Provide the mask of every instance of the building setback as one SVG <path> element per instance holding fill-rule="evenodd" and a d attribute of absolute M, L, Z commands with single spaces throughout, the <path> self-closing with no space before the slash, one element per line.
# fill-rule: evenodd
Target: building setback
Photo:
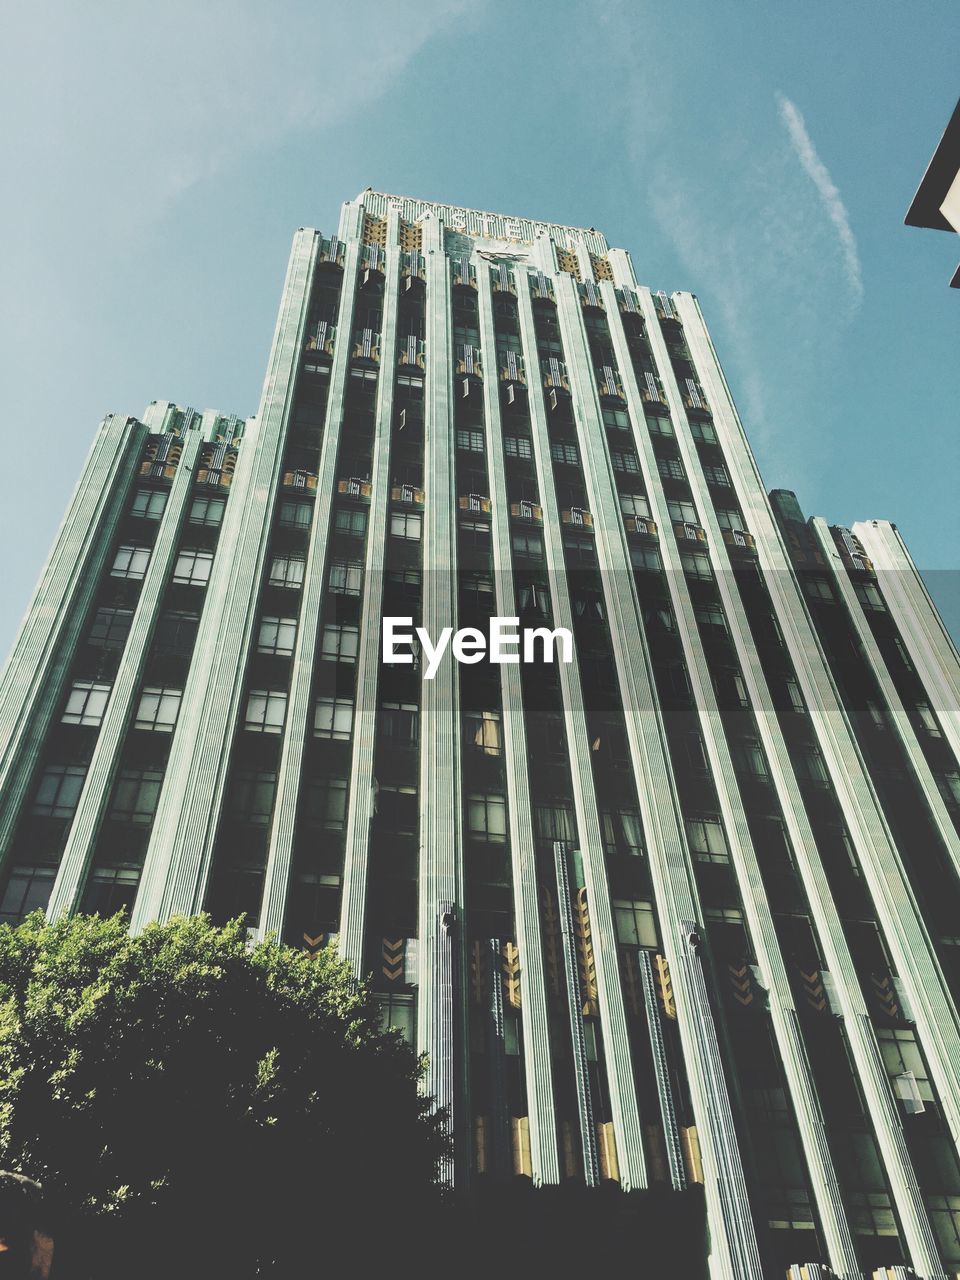
<path fill-rule="evenodd" d="M 344 205 L 336 238 L 301 228 L 294 241 L 259 412 L 250 421 L 154 402 L 142 418 L 104 420 L 0 684 L 0 918 L 129 908 L 133 926 L 202 909 L 313 952 L 332 938 L 381 999 L 384 1017 L 429 1056 L 426 1087 L 451 1114 L 455 1184 L 520 1175 L 538 1184 L 704 1187 L 713 1278 L 752 1280 L 960 1275 L 960 802 L 959 659 L 895 527 L 879 520 L 846 530 L 805 518 L 791 492 L 765 493 L 695 295 L 652 293 L 600 233 L 368 192 Z M 437 665 L 381 661 L 383 617 L 408 617 L 432 635 L 505 617 L 574 634 L 572 663 Z"/>

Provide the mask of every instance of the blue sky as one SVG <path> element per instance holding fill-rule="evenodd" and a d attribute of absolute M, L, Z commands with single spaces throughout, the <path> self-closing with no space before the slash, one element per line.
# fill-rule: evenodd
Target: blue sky
<path fill-rule="evenodd" d="M 694 290 L 701 300 L 768 486 L 795 488 L 806 512 L 844 523 L 879 516 L 897 521 L 956 635 L 960 630 L 958 526 L 958 293 L 946 287 L 960 254 L 960 239 L 903 227 L 904 213 L 956 100 L 960 10 L 955 0 L 781 4 L 760 0 L 614 0 L 593 5 L 495 0 L 373 0 L 364 6 L 225 0 L 5 6 L 0 72 L 4 198 L 0 210 L 0 347 L 5 465 L 0 472 L 0 533 L 9 550 L 0 589 L 0 652 L 13 637 L 98 421 L 108 411 L 138 412 L 154 397 L 248 415 L 256 410 L 292 231 L 301 224 L 334 231 L 340 203 L 366 186 L 604 230 L 611 243 L 631 249 L 640 279 L 656 288 Z"/>

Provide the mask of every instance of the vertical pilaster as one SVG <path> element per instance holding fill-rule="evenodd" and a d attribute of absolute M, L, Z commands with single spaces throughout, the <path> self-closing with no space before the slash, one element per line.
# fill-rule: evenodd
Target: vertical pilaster
<path fill-rule="evenodd" d="M 818 516 L 809 523 L 827 564 L 831 570 L 841 598 L 864 655 L 881 691 L 889 716 L 889 721 L 898 735 L 924 797 L 934 824 L 956 869 L 960 875 L 960 838 L 938 788 L 915 730 L 886 665 L 826 522 Z M 955 727 L 960 717 L 960 700 L 951 704 L 949 697 L 936 704 L 942 724 L 952 721 Z M 934 686 L 934 698 L 938 692 L 942 698 L 944 685 Z"/>
<path fill-rule="evenodd" d="M 135 710 L 145 662 L 162 596 L 170 576 L 185 509 L 192 490 L 194 465 L 204 439 L 199 429 L 187 430 L 176 474 L 170 488 L 118 671 L 110 695 L 48 905 L 48 918 L 53 920 L 78 908 L 87 872 L 115 775 L 122 743 Z"/>
<path fill-rule="evenodd" d="M 877 572 L 879 586 L 918 675 L 939 715 L 945 737 L 958 761 L 960 761 L 960 656 L 895 525 L 882 519 L 854 524 L 852 531 L 859 537 Z"/>
<path fill-rule="evenodd" d="M 58 701 L 107 558 L 148 429 L 140 423 L 123 415 L 108 415 L 100 426 L 0 680 L 0 849 L 6 849 Z"/>
<path fill-rule="evenodd" d="M 319 642 L 319 629 L 326 589 L 327 555 L 331 515 L 337 492 L 337 462 L 349 379 L 359 251 L 355 235 L 346 250 L 334 352 L 319 462 L 315 504 L 307 554 L 281 751 L 277 774 L 277 788 L 272 819 L 259 926 L 261 935 L 271 931 L 282 934 L 293 852 L 296 816 L 310 720 L 314 670 Z M 381 383 L 384 367 L 390 369 L 393 352 L 381 343 Z M 369 648 L 369 637 L 363 634 L 363 649 Z"/>
<path fill-rule="evenodd" d="M 503 741 L 516 926 L 522 978 L 522 1031 L 533 1179 L 536 1184 L 559 1182 L 556 1113 L 553 1098 L 553 1073 L 550 1053 L 547 996 L 544 975 L 535 848 L 521 674 L 518 665 L 506 664 L 500 668 Z M 491 287 L 486 263 L 479 261 L 476 271 L 481 349 L 485 354 L 484 394 L 487 453 L 492 505 L 492 546 L 497 614 L 515 617 L 518 611 L 512 562 L 510 507 L 507 491 Z M 528 367 L 528 385 L 536 395 L 536 370 Z M 525 288 L 525 272 L 518 272 L 518 288 Z"/>
<path fill-rule="evenodd" d="M 643 405 L 613 286 L 605 282 L 601 287 L 608 314 L 608 321 L 630 412 L 633 435 L 653 517 L 661 533 L 660 550 L 692 692 L 709 761 L 747 924 L 768 995 L 771 1020 L 791 1095 L 818 1212 L 832 1267 L 837 1275 L 854 1280 L 860 1272 L 827 1143 L 822 1116 L 796 1020 L 794 1002 L 741 797 L 707 661 L 698 630 L 668 507 L 658 475 L 655 455 L 645 419 Z M 617 509 L 610 516 L 619 522 L 620 538 L 611 551 L 621 568 L 617 576 L 627 583 L 630 576 L 629 549 L 624 546 L 623 519 Z M 683 433 L 682 408 L 670 397 L 677 437 Z M 698 500 L 697 509 L 710 506 L 708 494 Z M 642 635 L 642 618 L 637 608 L 634 624 Z M 721 562 L 716 568 L 718 578 L 728 572 Z"/>
<path fill-rule="evenodd" d="M 705 1169 L 712 1169 L 706 1195 L 713 1201 L 715 1229 L 724 1224 L 719 1251 L 725 1275 L 760 1278 L 760 1262 L 728 1093 L 701 966 L 698 944 L 691 944 L 700 916 L 673 780 L 625 542 L 622 516 L 607 457 L 594 383 L 594 372 L 583 328 L 579 296 L 573 279 L 561 277 L 557 279 L 558 307 L 571 376 L 576 388 L 579 440 L 592 504 L 599 562 L 607 568 L 603 583 L 612 644 L 623 700 L 624 716 L 666 953 L 670 965 L 695 1110 L 704 1127 L 702 1144 Z"/>
<path fill-rule="evenodd" d="M 464 1052 L 461 1012 L 454 1009 L 455 985 L 462 991 L 462 854 L 457 663 L 443 661 L 432 680 L 422 680 L 420 794 L 418 1049 L 429 1056 L 424 1088 L 448 1111 L 459 1146 L 465 1131 L 459 1108 Z M 430 216 L 423 218 L 423 245 L 426 261 L 426 333 L 423 564 L 422 625 L 433 638 L 457 616 L 456 569 L 457 499 L 455 484 L 449 268 L 444 251 L 442 221 Z"/>
<path fill-rule="evenodd" d="M 587 723 L 576 653 L 572 663 L 559 666 L 575 815 L 593 933 L 599 1001 L 604 1038 L 612 1116 L 622 1185 L 628 1190 L 645 1186 L 647 1181 L 640 1121 L 622 993 L 620 986 L 615 937 Z M 549 435 L 540 383 L 540 367 L 530 292 L 525 279 L 518 290 L 518 306 L 525 359 L 535 390 L 530 393 L 530 411 L 534 450 L 543 511 L 545 553 L 556 625 L 574 633 L 574 618 L 565 566 L 560 514 L 552 470 Z"/>
<path fill-rule="evenodd" d="M 390 459 L 398 347 L 397 316 L 400 283 L 399 214 L 391 208 L 387 214 L 387 237 L 381 359 L 377 406 L 377 423 L 371 472 L 371 493 L 362 600 L 351 765 L 351 784 L 347 816 L 339 946 L 342 955 L 350 961 L 356 972 L 362 972 L 369 859 L 370 824 L 373 816 L 374 770 L 381 649 L 379 630 L 383 613 L 385 559 L 389 533 Z"/>
<path fill-rule="evenodd" d="M 268 531 L 280 475 L 286 426 L 294 392 L 319 236 L 314 230 L 302 229 L 295 235 L 255 429 L 247 433 L 239 456 L 183 700 L 132 919 L 132 928 L 141 929 L 149 920 L 197 911 L 202 903 L 243 686 L 244 673 L 267 550 Z M 345 270 L 355 271 L 357 249 L 353 249 Z"/>

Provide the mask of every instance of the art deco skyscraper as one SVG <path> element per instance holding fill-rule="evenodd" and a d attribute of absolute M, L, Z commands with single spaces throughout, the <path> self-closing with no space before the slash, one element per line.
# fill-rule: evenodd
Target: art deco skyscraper
<path fill-rule="evenodd" d="M 109 417 L 102 426 L 0 686 L 1 917 L 129 908 L 133 926 L 202 908 L 313 951 L 331 938 L 377 990 L 385 1016 L 429 1056 L 427 1087 L 451 1113 L 455 1183 L 502 1177 L 704 1188 L 714 1278 L 960 1275 L 960 835 L 960 664 L 895 527 L 878 520 L 847 530 L 805 520 L 792 493 L 766 495 L 695 296 L 650 292 L 600 233 L 368 192 L 344 205 L 336 238 L 296 232 L 260 408 L 250 421 L 154 403 L 140 422 Z M 571 663 L 475 664 L 382 661 L 382 618 L 409 617 L 435 639 L 445 627 L 486 627 L 491 615 L 574 634 Z"/>

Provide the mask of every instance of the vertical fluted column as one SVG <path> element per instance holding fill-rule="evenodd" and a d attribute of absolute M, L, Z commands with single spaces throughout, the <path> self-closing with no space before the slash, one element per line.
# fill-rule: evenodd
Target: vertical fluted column
<path fill-rule="evenodd" d="M 77 909 L 104 812 L 116 772 L 120 751 L 138 697 L 143 671 L 162 596 L 169 580 L 185 510 L 192 491 L 194 465 L 203 442 L 199 429 L 187 430 L 177 469 L 161 519 L 123 653 L 123 659 L 114 682 L 48 904 L 48 918 L 52 920 Z"/>
<path fill-rule="evenodd" d="M 853 530 L 874 563 L 881 591 L 918 675 L 939 715 L 944 735 L 956 758 L 960 762 L 960 660 L 956 646 L 943 624 L 924 583 L 896 526 L 887 521 L 872 520 L 854 524 Z"/>
<path fill-rule="evenodd" d="M 960 838 L 939 790 L 915 730 L 880 651 L 875 638 L 826 522 L 819 516 L 810 521 L 810 527 L 821 549 L 825 562 L 831 570 L 842 601 L 863 653 L 877 682 L 889 715 L 889 721 L 899 738 L 924 797 L 933 822 L 956 869 L 960 874 Z M 936 705 L 942 723 L 955 722 L 960 714 L 960 703 L 950 704 L 949 695 L 942 703 L 931 700 L 931 706 Z M 943 696 L 942 690 L 934 686 L 934 699 L 938 691 Z"/>
<path fill-rule="evenodd" d="M 771 1021 L 791 1095 L 818 1212 L 832 1267 L 838 1275 L 853 1280 L 859 1276 L 859 1266 L 827 1142 L 821 1114 L 795 1014 L 794 1001 L 739 790 L 733 764 L 684 573 L 643 410 L 643 403 L 612 285 L 602 286 L 611 334 L 630 413 L 633 437 L 654 520 L 661 531 L 660 551 L 697 714 L 717 794 L 745 916 L 769 1000 Z M 630 549 L 620 547 L 619 553 L 628 566 Z M 679 417 L 679 407 L 671 403 L 675 416 Z M 722 563 L 717 569 L 718 577 L 725 572 Z"/>
<path fill-rule="evenodd" d="M 626 1190 L 645 1186 L 647 1181 L 641 1128 L 619 972 L 609 888 L 607 881 L 589 735 L 576 654 L 572 663 L 558 665 L 571 774 L 573 800 L 588 903 L 591 916 L 601 1022 L 603 1029 L 611 1110 L 622 1184 Z M 572 604 L 566 574 L 559 508 L 552 470 L 549 433 L 541 388 L 540 367 L 529 285 L 522 279 L 517 297 L 526 366 L 531 372 L 530 416 L 544 524 L 544 543 L 556 626 L 575 632 Z"/>
<path fill-rule="evenodd" d="M 623 699 L 624 717 L 667 958 L 670 963 L 679 1020 L 687 1033 L 685 1053 L 698 1120 L 704 1124 L 704 1163 L 711 1176 L 706 1192 L 713 1201 L 713 1228 L 722 1234 L 725 1275 L 760 1277 L 760 1262 L 728 1093 L 697 946 L 689 944 L 700 913 L 648 655 L 624 535 L 622 517 L 605 444 L 596 396 L 595 377 L 583 326 L 579 296 L 573 279 L 561 277 L 557 282 L 559 313 L 578 408 L 578 431 L 591 500 L 600 564 L 605 566 L 604 587 L 613 651 Z"/>
<path fill-rule="evenodd" d="M 123 415 L 108 415 L 100 426 L 0 680 L 0 850 L 6 849 L 39 756 L 45 735 L 59 699 L 109 552 L 148 429 L 140 423 Z"/>
<path fill-rule="evenodd" d="M 400 278 L 400 257 L 396 211 L 390 209 L 388 217 L 380 375 L 377 404 L 377 423 L 371 471 L 371 494 L 364 574 L 351 761 L 351 784 L 347 816 L 339 946 L 342 955 L 351 962 L 355 971 L 362 972 L 369 858 L 370 825 L 373 814 L 374 754 L 376 743 L 379 680 L 381 656 L 380 629 L 383 612 L 385 558 L 389 532 L 390 458 L 398 347 L 397 318 Z"/>
<path fill-rule="evenodd" d="M 337 330 L 321 446 L 313 516 L 308 547 L 277 778 L 277 789 L 272 817 L 259 926 L 261 936 L 268 932 L 282 933 L 292 863 L 296 816 L 310 720 L 314 672 L 326 583 L 331 515 L 337 492 L 337 464 L 349 378 L 359 250 L 355 238 L 346 251 L 337 322 Z M 381 342 L 381 369 L 390 367 L 393 351 Z"/>
<path fill-rule="evenodd" d="M 131 924 L 137 930 L 152 919 L 196 911 L 202 904 L 228 766 L 233 732 L 243 690 L 245 661 L 251 638 L 268 542 L 268 532 L 279 480 L 287 421 L 293 398 L 319 236 L 312 229 L 301 229 L 295 235 L 255 429 L 245 434 L 231 488 L 190 669 Z M 356 271 L 356 249 L 347 255 L 346 272 Z"/>
<path fill-rule="evenodd" d="M 536 1184 L 559 1182 L 556 1113 L 553 1098 L 553 1081 L 536 870 L 536 855 L 529 778 L 529 769 L 521 675 L 518 665 L 506 664 L 500 668 L 503 740 L 517 941 L 521 964 L 523 1046 L 533 1179 Z M 512 561 L 510 506 L 507 492 L 492 298 L 488 268 L 481 260 L 477 265 L 480 342 L 485 362 L 484 398 L 488 468 L 492 506 L 492 544 L 497 614 L 515 617 L 518 611 Z M 525 272 L 519 272 L 518 287 L 525 287 Z M 527 381 L 538 394 L 531 369 Z"/>
<path fill-rule="evenodd" d="M 447 657 L 431 680 L 422 680 L 420 790 L 418 1050 L 429 1055 L 425 1088 L 450 1114 L 458 1145 L 458 1167 L 465 1167 L 465 1130 L 458 1106 L 465 1058 L 461 1017 L 464 1002 L 453 994 L 462 972 L 461 910 L 462 906 L 460 748 L 457 663 Z M 455 485 L 449 266 L 444 252 L 442 223 L 434 217 L 423 218 L 423 236 L 426 261 L 426 333 L 423 558 L 422 624 L 432 638 L 454 623 L 457 613 L 456 572 L 457 497 Z M 453 1169 L 444 1171 L 452 1181 Z"/>

